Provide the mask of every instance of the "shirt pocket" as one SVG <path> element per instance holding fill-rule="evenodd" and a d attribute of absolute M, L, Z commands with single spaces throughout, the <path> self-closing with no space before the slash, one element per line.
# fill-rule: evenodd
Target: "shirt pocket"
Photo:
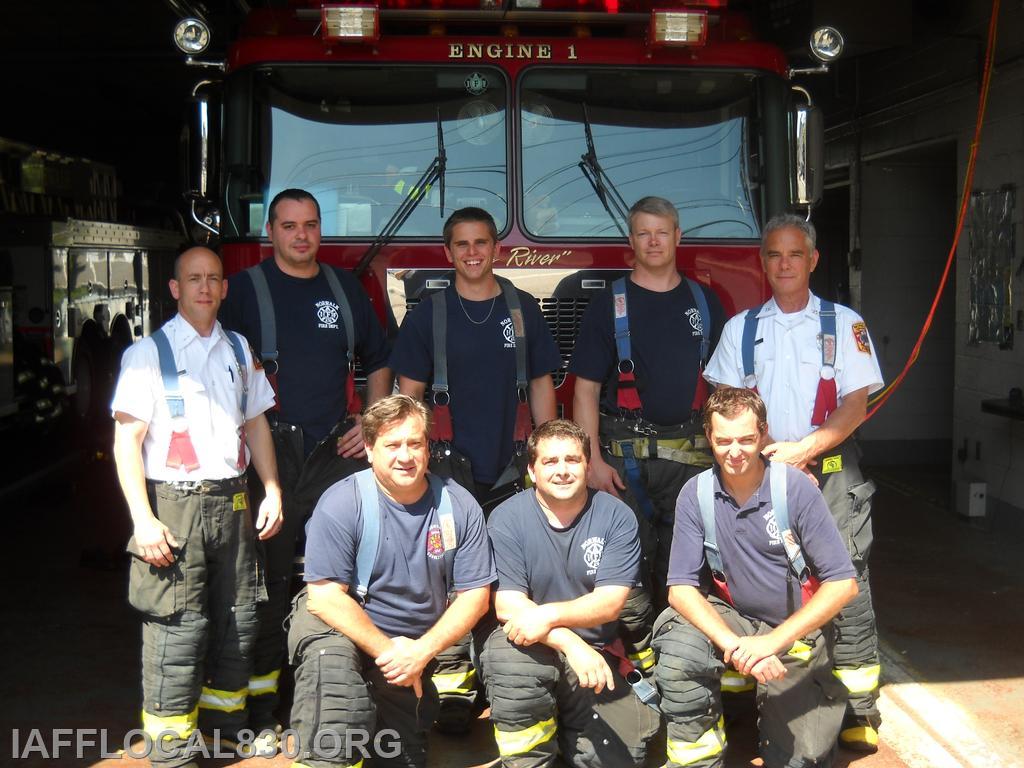
<path fill-rule="evenodd" d="M 764 382 L 768 381 L 774 369 L 776 362 L 776 351 L 768 339 L 760 343 L 755 343 L 754 350 L 754 371 L 759 387 Z M 745 378 L 742 360 L 740 368 L 741 380 Z M 744 381 L 744 386 L 748 383 Z"/>

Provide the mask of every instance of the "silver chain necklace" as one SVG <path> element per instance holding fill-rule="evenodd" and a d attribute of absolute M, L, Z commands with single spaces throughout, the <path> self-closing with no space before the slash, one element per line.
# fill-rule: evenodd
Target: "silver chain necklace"
<path fill-rule="evenodd" d="M 473 325 L 483 325 L 488 321 L 492 313 L 496 303 L 497 295 L 493 297 L 490 307 L 485 317 L 479 321 L 474 320 L 469 314 L 463 302 L 462 296 L 456 290 L 460 305 L 465 316 Z"/>

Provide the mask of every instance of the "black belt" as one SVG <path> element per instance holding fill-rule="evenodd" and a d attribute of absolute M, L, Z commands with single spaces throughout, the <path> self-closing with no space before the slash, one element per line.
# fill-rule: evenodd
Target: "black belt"
<path fill-rule="evenodd" d="M 182 493 L 222 493 L 246 488 L 246 479 L 244 474 L 236 477 L 212 480 L 200 480 L 190 481 L 186 480 L 176 481 L 158 481 L 147 478 L 147 485 L 152 488 L 169 488 Z"/>

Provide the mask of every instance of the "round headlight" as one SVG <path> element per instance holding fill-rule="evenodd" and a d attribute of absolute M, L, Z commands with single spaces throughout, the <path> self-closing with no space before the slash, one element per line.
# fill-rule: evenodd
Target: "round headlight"
<path fill-rule="evenodd" d="M 844 41 L 840 32 L 833 27 L 825 26 L 817 29 L 812 32 L 809 44 L 812 54 L 822 62 L 831 62 L 838 58 L 842 52 L 844 45 Z"/>
<path fill-rule="evenodd" d="M 194 18 L 187 18 L 178 22 L 174 30 L 174 42 L 181 51 L 190 55 L 202 53 L 209 45 L 211 36 L 209 27 L 204 21 Z"/>

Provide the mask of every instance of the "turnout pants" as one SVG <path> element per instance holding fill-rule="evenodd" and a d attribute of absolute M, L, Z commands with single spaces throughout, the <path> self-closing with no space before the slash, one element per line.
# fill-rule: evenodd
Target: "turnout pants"
<path fill-rule="evenodd" d="M 798 642 L 780 659 L 786 667 L 785 678 L 757 686 L 759 750 L 767 768 L 806 768 L 831 765 L 845 707 L 846 691 L 832 673 L 833 628 L 828 625 Z M 686 766 L 709 768 L 722 766 L 726 739 L 722 709 L 720 680 L 725 667 L 721 653 L 704 634 L 669 607 L 657 618 L 653 643 L 658 659 L 655 676 L 662 698 L 662 710 L 667 722 L 667 768 Z M 708 599 L 729 627 L 739 635 L 767 634 L 771 627 L 743 616 L 726 603 L 713 596 Z"/>
<path fill-rule="evenodd" d="M 871 516 L 871 499 L 875 491 L 875 484 L 864 479 L 859 466 L 859 452 L 852 439 L 819 457 L 817 471 L 821 490 L 857 570 L 858 595 L 836 616 L 835 675 L 849 690 L 848 727 L 868 725 L 877 729 L 881 720 L 877 705 L 880 670 L 876 623 L 870 591 L 868 561 L 873 540 Z"/>
<path fill-rule="evenodd" d="M 295 693 L 290 722 L 298 740 L 298 756 L 295 763 L 312 768 L 334 768 L 338 766 L 358 766 L 369 755 L 377 767 L 422 768 L 426 765 L 428 730 L 437 712 L 437 694 L 430 680 L 430 666 L 423 671 L 423 699 L 417 699 L 413 688 L 396 686 L 387 682 L 373 660 L 357 648 L 351 640 L 310 614 L 306 608 L 306 594 L 303 590 L 296 598 L 288 633 L 288 654 L 295 669 Z"/>
<path fill-rule="evenodd" d="M 230 738 L 246 725 L 245 706 L 252 661 L 251 654 L 257 628 L 257 598 L 260 590 L 255 557 L 255 538 L 244 478 L 201 482 L 191 486 L 149 482 L 150 503 L 157 518 L 166 525 L 180 545 L 170 566 L 155 567 L 133 556 L 129 581 L 129 602 L 144 614 L 142 658 L 143 728 L 155 743 L 151 761 L 155 766 L 178 766 L 190 761 L 187 746 L 197 728 L 220 729 Z M 128 551 L 136 550 L 133 538 Z"/>
<path fill-rule="evenodd" d="M 635 420 L 603 415 L 600 420 L 601 457 L 619 474 L 626 488 L 620 494 L 637 516 L 642 550 L 644 587 L 632 590 L 620 617 L 622 636 L 632 661 L 645 673 L 653 667 L 655 657 L 649 646 L 651 629 L 656 612 L 668 605 L 666 584 L 674 525 L 676 500 L 687 481 L 711 465 L 712 460 L 698 423 L 668 427 L 639 423 Z"/>
<path fill-rule="evenodd" d="M 286 639 L 283 623 L 288 613 L 292 591 L 291 586 L 296 575 L 295 558 L 303 549 L 305 524 L 322 493 L 334 483 L 367 466 L 364 459 L 345 459 L 336 455 L 336 440 L 353 425 L 347 421 L 340 424 L 305 457 L 302 429 L 282 422 L 274 422 L 272 432 L 282 493 L 283 523 L 278 535 L 260 544 L 266 571 L 267 601 L 259 605 L 259 631 L 254 650 L 254 668 L 249 687 L 249 726 L 257 732 L 278 727 L 279 685 L 284 658 Z M 250 472 L 249 480 L 255 498 L 263 498 L 263 488 L 254 472 Z"/>
<path fill-rule="evenodd" d="M 437 655 L 433 681 L 440 699 L 438 729 L 455 733 L 463 732 L 468 729 L 475 714 L 479 698 L 477 673 L 472 662 L 474 641 L 478 649 L 496 620 L 490 612 L 478 624 L 476 628 Z M 495 488 L 474 482 L 470 460 L 449 447 L 446 453 L 437 452 L 431 457 L 430 471 L 438 476 L 452 479 L 472 493 L 487 517 L 494 508 L 520 490 L 518 485 L 510 484 Z"/>
<path fill-rule="evenodd" d="M 644 763 L 648 741 L 656 733 L 660 719 L 655 711 L 640 702 L 629 685 L 619 674 L 617 660 L 610 654 L 604 654 L 615 679 L 615 691 L 606 689 L 596 696 L 592 689 L 581 688 L 574 672 L 562 655 L 541 643 L 522 648 L 511 643 L 499 627 L 490 634 L 481 653 L 481 669 L 491 707 L 491 715 L 502 764 L 507 768 L 541 768 L 553 765 L 559 750 L 564 761 L 575 768 L 638 768 Z"/>

